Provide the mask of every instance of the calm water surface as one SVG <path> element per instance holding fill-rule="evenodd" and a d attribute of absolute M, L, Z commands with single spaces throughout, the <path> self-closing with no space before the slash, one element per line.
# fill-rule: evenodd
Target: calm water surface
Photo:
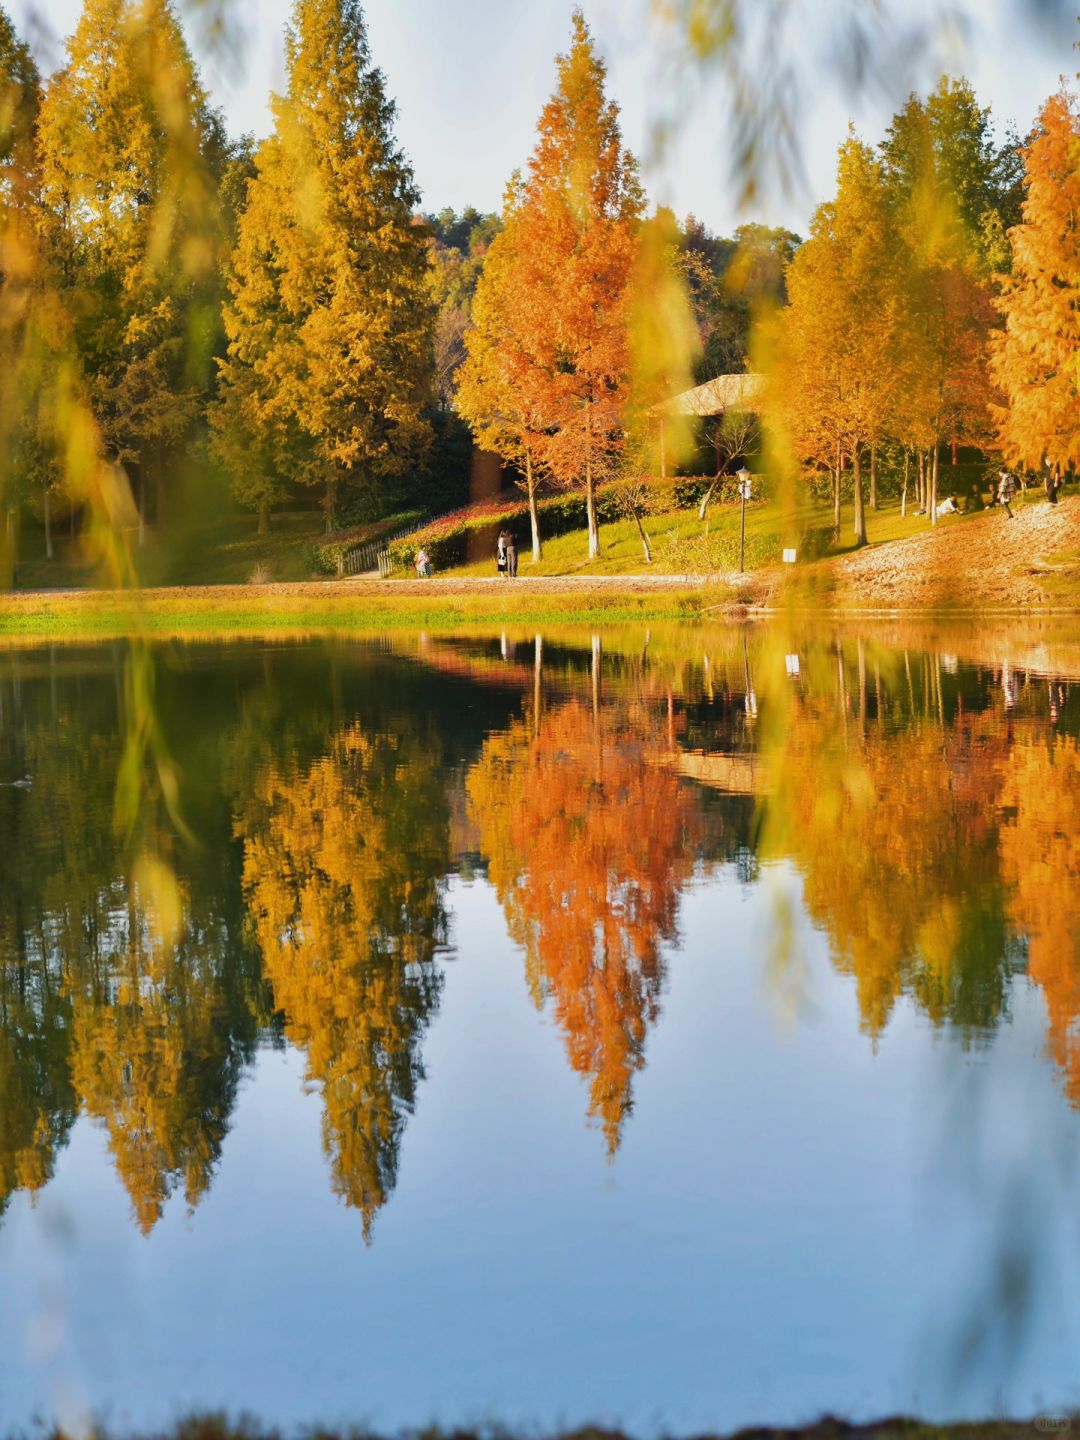
<path fill-rule="evenodd" d="M 96 1416 L 121 1429 L 213 1407 L 279 1424 L 623 1424 L 641 1435 L 905 1410 L 939 1418 L 1080 1404 L 1080 640 L 1019 630 L 789 632 L 771 628 L 312 642 L 4 651 L 0 667 L 0 1429 Z"/>

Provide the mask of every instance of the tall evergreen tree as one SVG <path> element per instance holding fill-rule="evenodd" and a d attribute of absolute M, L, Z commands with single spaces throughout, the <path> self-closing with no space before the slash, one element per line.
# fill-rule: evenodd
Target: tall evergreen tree
<path fill-rule="evenodd" d="M 0 499 L 8 513 L 19 497 L 18 490 L 28 467 L 20 462 L 25 448 L 24 401 L 29 308 L 36 290 L 37 250 L 34 220 L 37 183 L 35 132 L 40 103 L 40 78 L 28 46 L 18 36 L 6 12 L 0 6 L 0 352 L 4 357 L 0 375 Z M 9 575 L 12 561 L 5 522 L 0 540 L 0 574 Z"/>
<path fill-rule="evenodd" d="M 138 467 L 141 488 L 149 472 L 156 484 L 160 516 L 167 462 L 186 437 L 206 385 L 215 306 L 217 213 L 215 169 L 224 149 L 219 121 L 209 108 L 170 0 L 86 0 L 79 23 L 67 46 L 67 64 L 50 80 L 43 102 L 39 130 L 43 224 L 51 282 L 69 318 L 74 346 L 106 451 L 119 463 Z"/>
<path fill-rule="evenodd" d="M 225 318 L 229 354 L 222 368 L 225 396 L 215 421 L 220 438 L 228 429 L 236 392 L 243 392 L 248 414 L 272 436 L 300 436 L 293 478 L 323 488 L 327 530 L 332 528 L 340 487 L 347 483 L 373 511 L 385 505 L 385 482 L 408 472 L 422 456 L 431 435 L 423 413 L 431 385 L 432 309 L 426 285 L 427 237 L 413 217 L 419 198 L 410 166 L 393 137 L 394 105 L 387 97 L 382 75 L 372 64 L 359 0 L 296 0 L 286 37 L 287 91 L 274 101 L 274 132 L 259 149 L 233 256 Z"/>

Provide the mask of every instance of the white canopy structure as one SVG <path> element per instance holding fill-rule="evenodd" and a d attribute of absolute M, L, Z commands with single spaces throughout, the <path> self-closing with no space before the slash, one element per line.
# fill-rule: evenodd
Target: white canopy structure
<path fill-rule="evenodd" d="M 718 376 L 694 388 L 676 395 L 656 408 L 662 415 L 686 415 L 705 417 L 719 416 L 730 411 L 755 412 L 760 409 L 764 388 L 764 377 L 756 373 L 736 373 Z"/>

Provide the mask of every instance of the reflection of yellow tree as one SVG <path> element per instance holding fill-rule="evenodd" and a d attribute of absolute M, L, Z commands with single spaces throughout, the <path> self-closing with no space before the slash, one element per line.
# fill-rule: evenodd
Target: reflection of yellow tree
<path fill-rule="evenodd" d="M 769 763 L 778 784 L 764 811 L 763 841 L 769 854 L 791 856 L 803 875 L 805 908 L 830 937 L 837 966 L 855 978 L 862 1024 L 874 1036 L 882 1031 L 900 993 L 913 993 L 933 1019 L 979 1028 L 992 1023 L 1005 1000 L 1005 938 L 996 852 L 995 818 L 1000 772 L 986 740 L 961 727 L 945 738 L 937 726 L 920 722 L 900 733 L 877 729 L 865 734 L 856 720 L 793 698 L 782 729 L 783 753 Z"/>
<path fill-rule="evenodd" d="M 66 1032 L 63 997 L 54 992 L 47 966 L 25 962 L 19 969 L 0 978 L 3 992 L 0 996 L 0 1213 L 14 1190 L 39 1191 L 51 1177 L 57 1153 L 74 1118 L 74 1100 L 66 1067 Z"/>
<path fill-rule="evenodd" d="M 576 702 L 545 716 L 536 734 L 520 722 L 489 738 L 467 784 L 492 882 L 507 913 L 511 936 L 525 948 L 529 986 L 538 1005 L 550 994 L 574 1070 L 591 1077 L 590 1114 L 598 1119 L 613 1153 L 631 1103 L 632 1074 L 641 1066 L 647 1024 L 655 1018 L 662 981 L 661 942 L 675 939 L 678 896 L 694 865 L 700 822 L 693 793 L 657 762 L 659 746 L 648 736 L 649 718 L 638 712 L 634 725 L 622 725 L 607 709 L 598 716 Z"/>
<path fill-rule="evenodd" d="M 370 737 L 356 724 L 336 738 L 326 754 L 308 767 L 294 760 L 261 768 L 237 830 L 245 840 L 244 884 L 277 1007 L 284 1013 L 288 1036 L 307 1051 L 308 1076 L 321 1086 L 324 1102 L 324 1139 L 336 1192 L 362 1212 L 366 1231 L 395 1184 L 400 1140 L 422 1073 L 419 1045 L 442 984 L 433 953 L 446 934 L 443 881 L 449 867 L 448 812 L 432 744 L 413 736 L 385 732 Z"/>
<path fill-rule="evenodd" d="M 117 1170 L 130 1196 L 138 1224 L 146 1234 L 159 1219 L 168 1197 L 181 1182 L 188 1205 L 194 1206 L 208 1188 L 226 1131 L 243 1059 L 243 1047 L 237 1043 L 245 1027 L 224 981 L 212 968 L 216 937 L 198 933 L 191 925 L 181 940 L 171 923 L 163 933 L 153 895 L 141 894 L 135 887 L 126 911 L 114 914 L 111 950 L 68 974 L 73 993 L 71 1080 L 87 1113 L 105 1125 Z"/>
<path fill-rule="evenodd" d="M 1080 842 L 1076 820 L 1080 813 L 1080 750 L 1075 739 L 1058 736 L 1014 747 L 1002 796 L 1007 821 L 1001 833 L 1002 871 L 1012 890 L 1010 916 L 1017 930 L 1028 938 L 1028 974 L 1043 990 L 1048 1011 L 1049 1049 L 1064 1073 L 1067 1094 L 1074 1105 L 1080 1105 Z"/>

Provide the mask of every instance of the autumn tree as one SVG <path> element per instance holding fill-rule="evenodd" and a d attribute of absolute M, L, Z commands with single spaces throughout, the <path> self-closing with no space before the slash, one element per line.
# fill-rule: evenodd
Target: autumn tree
<path fill-rule="evenodd" d="M 528 242 L 529 226 L 523 213 L 524 193 L 520 177 L 515 176 L 508 187 L 499 231 L 488 250 L 471 307 L 471 324 L 464 337 L 465 358 L 457 377 L 456 408 L 472 430 L 478 444 L 495 453 L 521 473 L 529 508 L 533 561 L 537 562 L 543 557 L 536 489 L 543 473 L 548 438 L 546 414 L 547 376 L 533 348 L 533 298 L 527 288 L 532 274 L 523 246 Z"/>
<path fill-rule="evenodd" d="M 862 464 L 867 454 L 885 432 L 900 381 L 896 363 L 900 277 L 895 240 L 881 168 L 872 151 L 852 134 L 840 149 L 837 198 L 816 211 L 809 238 L 798 250 L 787 273 L 789 304 L 778 316 L 778 351 L 769 405 L 798 455 L 836 466 L 836 502 L 839 506 L 839 468 L 841 452 L 851 456 L 854 473 L 854 532 L 857 545 L 867 542 Z"/>
<path fill-rule="evenodd" d="M 538 120 L 539 138 L 514 204 L 518 262 L 515 267 L 523 318 L 519 334 L 528 360 L 528 414 L 540 417 L 545 437 L 543 452 L 546 467 L 559 482 L 585 487 L 589 558 L 599 554 L 596 484 L 610 473 L 621 447 L 630 373 L 629 304 L 638 230 L 644 203 L 636 163 L 622 143 L 617 106 L 605 97 L 605 67 L 596 52 L 581 10 L 576 10 L 569 52 L 557 59 L 558 85 Z"/>
<path fill-rule="evenodd" d="M 447 414 L 454 409 L 458 386 L 458 374 L 466 358 L 466 337 L 471 326 L 474 296 L 485 266 L 487 254 L 501 224 L 499 216 L 480 213 L 470 205 L 460 214 L 449 208 L 427 218 L 432 232 L 429 253 L 428 285 L 436 310 L 434 329 L 435 393 L 440 406 Z"/>
<path fill-rule="evenodd" d="M 422 411 L 430 393 L 432 308 L 427 289 L 427 237 L 413 215 L 418 199 L 412 172 L 393 136 L 394 107 L 372 62 L 360 0 L 296 0 L 286 35 L 287 93 L 274 99 L 274 131 L 259 148 L 231 264 L 225 320 L 229 351 L 221 370 L 225 396 L 217 420 L 218 434 L 228 431 L 231 420 L 263 427 L 272 448 L 285 433 L 301 440 L 292 473 L 297 482 L 322 487 L 327 529 L 331 530 L 342 485 L 373 510 L 385 505 L 387 483 L 408 473 L 425 452 L 430 432 Z M 273 493 L 265 482 L 255 499 L 263 504 Z"/>
<path fill-rule="evenodd" d="M 216 168 L 224 145 L 219 119 L 209 108 L 170 0 L 86 0 L 79 24 L 68 43 L 66 64 L 51 78 L 45 93 L 39 127 L 43 224 L 51 279 L 69 317 L 75 350 L 107 453 L 126 466 L 137 466 L 141 485 L 149 472 L 157 487 L 159 516 L 164 507 L 164 469 L 186 437 L 209 380 L 209 351 L 218 301 Z"/>
<path fill-rule="evenodd" d="M 904 376 L 891 429 L 894 437 L 920 455 L 921 501 L 935 524 L 941 444 L 951 441 L 955 458 L 958 444 L 986 444 L 989 394 L 987 341 L 992 319 L 990 276 L 1007 262 L 1006 227 L 1013 222 L 1018 201 L 1018 176 L 1015 141 L 998 144 L 993 137 L 989 110 L 979 106 L 969 83 L 944 77 L 926 100 L 913 95 L 892 122 L 880 150 L 891 207 L 905 275 L 897 361 Z"/>
<path fill-rule="evenodd" d="M 1009 231 L 1013 255 L 1012 273 L 1003 277 L 997 307 L 1004 319 L 1004 330 L 993 335 L 993 372 L 1006 403 L 993 410 L 1000 443 L 1009 462 L 1035 468 L 1045 459 L 1058 469 L 1080 466 L 1080 121 L 1075 98 L 1064 88 L 1046 102 L 1040 114 L 1036 132 L 1024 150 L 1025 175 L 1022 222 Z"/>

